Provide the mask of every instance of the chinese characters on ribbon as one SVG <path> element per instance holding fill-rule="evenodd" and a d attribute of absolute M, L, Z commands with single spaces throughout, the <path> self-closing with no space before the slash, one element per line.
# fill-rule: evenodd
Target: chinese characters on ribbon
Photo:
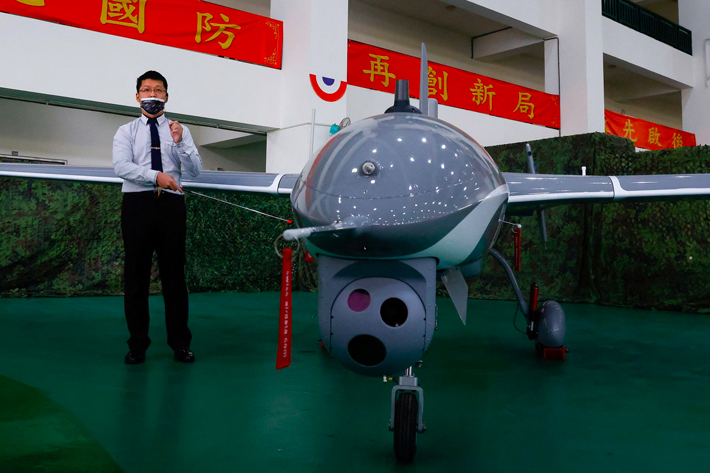
<path fill-rule="evenodd" d="M 683 147 L 683 137 L 681 133 L 675 133 L 674 131 L 672 139 L 672 147 L 675 148 Z"/>
<path fill-rule="evenodd" d="M 102 0 L 101 24 L 112 24 L 136 28 L 141 35 L 145 29 L 145 5 L 147 0 Z"/>
<path fill-rule="evenodd" d="M 696 145 L 696 139 L 694 134 L 680 130 L 617 113 L 605 109 L 605 133 L 623 137 L 632 141 L 635 147 L 652 150 L 656 150 Z"/>
<path fill-rule="evenodd" d="M 435 98 L 441 103 L 445 103 L 448 99 L 448 73 L 445 71 L 437 77 L 437 73 L 430 65 L 428 68 L 428 95 L 433 98 Z"/>
<path fill-rule="evenodd" d="M 635 131 L 630 119 L 627 119 L 624 125 L 624 137 L 630 139 L 634 144 L 638 140 L 635 136 Z"/>
<path fill-rule="evenodd" d="M 519 112 L 527 115 L 530 119 L 534 118 L 534 111 L 535 105 L 531 101 L 531 94 L 527 93 L 519 92 L 518 97 L 518 103 L 514 111 L 515 112 Z"/>
<path fill-rule="evenodd" d="M 199 44 L 202 40 L 202 31 L 211 32 L 214 27 L 218 27 L 218 29 L 212 36 L 204 41 L 207 42 L 214 40 L 223 34 L 227 37 L 224 42 L 218 42 L 223 49 L 226 49 L 230 47 L 235 36 L 234 32 L 226 30 L 229 28 L 235 30 L 241 29 L 240 25 L 234 24 L 209 23 L 215 17 L 208 13 L 197 13 L 197 30 L 195 40 Z M 220 15 L 223 21 L 228 22 L 230 18 L 223 14 Z"/>
<path fill-rule="evenodd" d="M 0 12 L 8 13 L 126 38 L 215 55 L 275 68 L 281 68 L 283 23 L 273 19 L 198 0 L 71 0 L 0 0 Z"/>
<path fill-rule="evenodd" d="M 473 95 L 472 101 L 478 105 L 484 104 L 488 101 L 489 111 L 493 111 L 493 97 L 496 93 L 492 90 L 493 86 L 492 84 L 484 85 L 479 77 L 476 82 L 470 90 Z"/>
<path fill-rule="evenodd" d="M 370 70 L 363 70 L 363 72 L 370 75 L 369 81 L 374 83 L 374 76 L 383 76 L 382 86 L 389 87 L 389 82 L 390 78 L 394 80 L 396 76 L 389 72 L 389 65 L 386 61 L 390 58 L 387 56 L 380 56 L 372 54 L 368 54 L 372 59 L 370 62 Z"/>
<path fill-rule="evenodd" d="M 429 62 L 427 84 L 428 96 L 437 100 L 440 104 L 559 129 L 559 100 L 557 96 L 519 86 L 440 64 Z M 349 40 L 348 49 L 348 83 L 355 86 L 393 93 L 395 81 L 399 79 L 409 80 L 411 96 L 418 99 L 419 83 L 419 59 L 392 51 Z"/>

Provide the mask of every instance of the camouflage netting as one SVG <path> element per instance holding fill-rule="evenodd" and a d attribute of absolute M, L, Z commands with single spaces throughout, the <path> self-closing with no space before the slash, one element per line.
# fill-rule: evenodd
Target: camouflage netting
<path fill-rule="evenodd" d="M 508 218 L 523 225 L 522 272 L 515 274 L 525 295 L 532 281 L 539 285 L 541 297 L 566 302 L 587 302 L 618 306 L 704 312 L 710 307 L 710 272 L 708 264 L 710 255 L 708 220 L 710 205 L 709 201 L 680 201 L 674 202 L 623 203 L 561 206 L 546 210 L 548 244 L 542 243 L 537 216 Z M 703 147 L 636 153 L 631 142 L 623 138 L 597 133 L 531 142 L 538 173 L 581 174 L 581 166 L 586 166 L 588 175 L 710 173 L 710 148 Z M 514 299 L 505 273 L 496 261 L 489 257 L 484 264 L 484 276 L 471 284 L 470 297 L 492 299 Z M 526 172 L 524 143 L 487 148 L 503 171 Z M 513 253 L 512 228 L 505 226 L 495 247 L 512 262 Z"/>
<path fill-rule="evenodd" d="M 637 307 L 654 307 L 697 312 L 710 312 L 710 201 L 649 202 L 595 206 L 596 213 L 593 217 L 591 239 L 595 242 L 592 263 L 596 300 L 601 304 Z M 610 175 L 642 174 L 710 173 L 710 148 L 705 146 L 640 154 L 636 156 L 623 155 L 617 157 L 605 156 L 597 161 L 597 173 Z"/>
<path fill-rule="evenodd" d="M 122 293 L 123 253 L 120 224 L 121 191 L 119 186 L 111 185 L 6 178 L 0 180 L 0 225 L 3 237 L 0 247 L 0 296 L 42 296 L 117 295 Z M 284 223 L 197 196 L 188 195 L 188 211 L 187 270 L 189 291 L 266 291 L 279 290 L 281 265 L 274 249 L 274 240 L 288 226 Z M 290 218 L 289 200 L 283 197 L 255 195 L 236 195 L 225 192 L 203 192 L 209 195 L 274 215 Z M 150 291 L 156 294 L 161 289 L 155 260 Z M 295 257 L 298 267 L 306 265 L 300 252 Z"/>
<path fill-rule="evenodd" d="M 516 275 L 525 293 L 533 280 L 540 286 L 542 297 L 561 301 L 586 302 L 625 306 L 700 311 L 710 307 L 708 263 L 710 259 L 709 204 L 706 200 L 639 204 L 575 205 L 556 207 L 546 211 L 549 241 L 546 247 L 541 240 L 536 216 L 508 218 L 523 225 L 522 271 Z M 4 237 L 0 243 L 0 296 L 118 295 L 122 292 L 122 245 L 120 231 L 120 187 L 113 185 L 87 184 L 0 178 L 0 228 Z M 285 224 L 200 197 L 188 195 L 188 283 L 190 291 L 272 291 L 280 288 L 280 262 L 274 251 L 274 239 L 286 228 Z M 539 173 L 580 174 L 581 165 L 587 166 L 587 173 L 599 175 L 710 172 L 710 149 L 703 147 L 636 154 L 629 140 L 602 134 L 589 134 L 531 142 Z M 486 257 L 482 277 L 471 281 L 471 298 L 514 299 L 504 271 L 492 257 Z M 286 218 L 290 216 L 289 200 L 283 197 L 206 192 L 210 195 Z M 503 171 L 525 172 L 527 167 L 523 143 L 488 148 Z M 297 252 L 295 289 L 314 290 L 317 283 L 315 263 L 304 262 L 303 251 Z M 511 228 L 505 225 L 496 247 L 505 256 L 512 260 L 513 244 Z M 159 292 L 158 271 L 154 266 L 151 292 Z"/>
<path fill-rule="evenodd" d="M 556 207 L 545 211 L 548 240 L 547 246 L 542 240 L 538 216 L 508 217 L 509 221 L 522 224 L 522 246 L 521 271 L 515 275 L 525 296 L 534 281 L 540 288 L 541 297 L 560 301 L 595 302 L 591 289 L 591 242 L 589 237 L 591 216 L 595 206 L 578 204 Z M 588 175 L 595 174 L 596 161 L 600 155 L 635 155 L 631 141 L 613 136 L 598 133 L 540 140 L 531 143 L 537 172 L 545 174 L 581 174 L 581 167 L 586 166 Z M 485 259 L 484 270 L 486 277 L 474 280 L 470 286 L 470 296 L 474 298 L 495 299 L 513 299 L 514 295 L 506 274 L 498 262 L 490 257 Z M 524 142 L 487 148 L 503 172 L 527 172 L 527 160 Z M 512 262 L 513 254 L 513 240 L 512 227 L 506 225 L 502 229 L 496 246 L 497 250 Z"/>

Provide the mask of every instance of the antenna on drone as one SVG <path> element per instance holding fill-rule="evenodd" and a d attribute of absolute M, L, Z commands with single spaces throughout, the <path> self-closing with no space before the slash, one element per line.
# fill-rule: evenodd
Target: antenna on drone
<path fill-rule="evenodd" d="M 421 49 L 420 78 L 420 109 L 422 114 L 437 118 L 438 118 L 438 100 L 428 97 L 429 88 L 428 85 L 428 57 L 425 44 L 422 42 Z"/>
<path fill-rule="evenodd" d="M 438 102 L 434 99 L 428 99 L 428 58 L 425 45 L 423 42 L 421 48 L 420 85 L 420 95 L 419 108 L 410 105 L 409 96 L 409 82 L 406 80 L 397 80 L 395 84 L 395 98 L 394 105 L 386 110 L 385 113 L 405 112 L 418 113 L 438 118 Z"/>
<path fill-rule="evenodd" d="M 409 99 L 409 82 L 406 80 L 397 80 L 395 84 L 395 98 L 394 105 L 388 108 L 384 113 L 408 112 L 411 113 L 421 113 L 419 109 L 411 105 Z"/>
<path fill-rule="evenodd" d="M 420 80 L 420 110 L 423 115 L 428 115 L 428 59 L 425 45 L 423 42 L 421 45 Z"/>

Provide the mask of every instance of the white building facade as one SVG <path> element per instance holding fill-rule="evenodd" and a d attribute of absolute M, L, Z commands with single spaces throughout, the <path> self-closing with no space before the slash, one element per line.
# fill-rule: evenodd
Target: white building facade
<path fill-rule="evenodd" d="M 704 0 L 217 0 L 213 3 L 283 21 L 282 66 L 278 69 L 0 12 L 0 154 L 61 160 L 71 165 L 110 166 L 112 137 L 118 127 L 140 113 L 135 99 L 135 78 L 147 70 L 159 70 L 169 81 L 168 115 L 189 125 L 208 169 L 297 173 L 313 153 L 329 139 L 331 126 L 347 117 L 354 121 L 383 112 L 392 102 L 392 94 L 348 84 L 341 99 L 327 102 L 316 94 L 310 75 L 348 82 L 348 43 L 354 41 L 418 58 L 422 41 L 426 44 L 430 61 L 531 89 L 559 96 L 559 129 L 444 105 L 439 106 L 439 117 L 461 128 L 485 146 L 591 132 L 605 132 L 605 109 L 694 134 L 698 144 L 710 144 L 710 2 Z M 681 27 L 674 43 L 639 30 L 613 8 L 626 8 L 639 6 L 641 18 L 657 18 L 663 28 Z M 21 0 L 0 0 L 7 5 Z"/>

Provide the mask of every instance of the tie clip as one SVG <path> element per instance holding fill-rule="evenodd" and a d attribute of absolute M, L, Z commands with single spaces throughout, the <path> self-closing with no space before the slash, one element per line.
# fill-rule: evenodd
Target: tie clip
<path fill-rule="evenodd" d="M 159 150 L 162 148 L 158 147 L 151 147 L 151 149 L 155 150 Z"/>

